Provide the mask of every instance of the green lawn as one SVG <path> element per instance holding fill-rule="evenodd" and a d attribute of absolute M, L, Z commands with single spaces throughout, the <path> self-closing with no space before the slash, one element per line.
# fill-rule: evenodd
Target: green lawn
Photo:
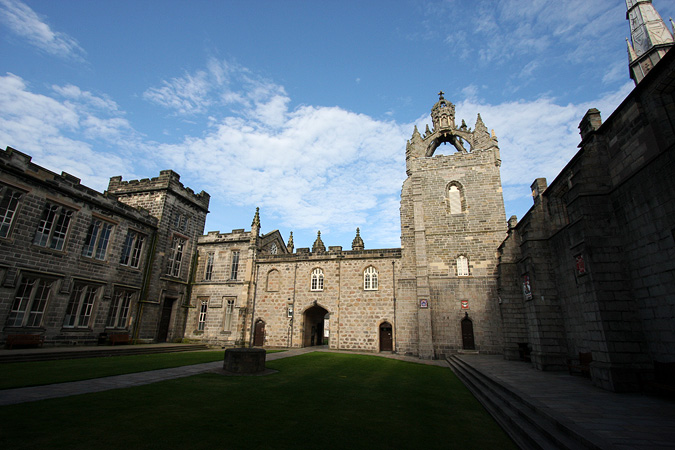
<path fill-rule="evenodd" d="M 370 356 L 316 352 L 270 362 L 266 365 L 280 372 L 262 377 L 230 377 L 212 373 L 131 388 L 10 406 L 0 407 L 0 448 L 98 449 L 173 449 L 370 449 L 433 449 L 438 448 L 513 449 L 517 448 L 449 369 Z"/>
<path fill-rule="evenodd" d="M 224 360 L 224 350 L 219 351 L 187 352 L 107 357 L 46 361 L 7 363 L 0 365 L 0 389 L 4 389 L 82 380 L 152 370 L 161 369 Z"/>

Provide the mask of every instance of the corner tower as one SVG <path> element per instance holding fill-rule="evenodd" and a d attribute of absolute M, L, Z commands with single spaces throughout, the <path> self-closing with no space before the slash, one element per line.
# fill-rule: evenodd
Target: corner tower
<path fill-rule="evenodd" d="M 632 45 L 627 39 L 630 76 L 637 85 L 674 44 L 675 29 L 669 30 L 658 13 L 653 6 L 651 0 L 626 0 L 627 11 L 626 18 L 630 23 Z"/>
<path fill-rule="evenodd" d="M 397 351 L 418 355 L 422 358 L 437 358 L 463 350 L 475 350 L 485 352 L 502 352 L 497 289 L 497 250 L 507 231 L 500 175 L 501 160 L 496 135 L 489 133 L 479 114 L 473 130 L 463 120 L 458 128 L 455 122 L 455 106 L 440 93 L 438 101 L 431 110 L 433 129 L 427 126 L 423 136 L 416 128 L 406 146 L 406 169 L 408 177 L 403 184 L 401 198 L 402 266 L 398 286 L 398 302 Z M 434 155 L 443 143 L 452 146 L 452 154 Z"/>

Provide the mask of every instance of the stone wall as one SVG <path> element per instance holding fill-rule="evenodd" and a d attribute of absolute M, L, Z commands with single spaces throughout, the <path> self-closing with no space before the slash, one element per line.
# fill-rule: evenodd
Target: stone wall
<path fill-rule="evenodd" d="M 328 252 L 305 252 L 300 248 L 298 253 L 287 255 L 269 255 L 259 258 L 256 269 L 257 283 L 253 316 L 253 324 L 261 319 L 265 324 L 265 345 L 275 347 L 303 347 L 311 344 L 305 320 L 307 311 L 317 306 L 325 309 L 330 316 L 328 346 L 335 349 L 379 351 L 379 326 L 386 321 L 397 329 L 396 304 L 394 296 L 394 285 L 399 268 L 400 250 L 396 249 L 352 251 L 342 251 L 340 247 L 330 247 Z M 378 273 L 378 290 L 364 290 L 364 270 L 372 266 Z M 323 270 L 323 290 L 311 290 L 311 273 L 317 268 Z M 398 348 L 398 339 L 394 335 L 394 346 Z M 293 311 L 289 318 L 289 308 Z"/>

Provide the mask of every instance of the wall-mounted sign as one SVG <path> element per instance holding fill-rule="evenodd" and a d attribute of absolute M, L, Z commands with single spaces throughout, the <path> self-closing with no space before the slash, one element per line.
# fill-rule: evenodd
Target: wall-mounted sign
<path fill-rule="evenodd" d="M 526 300 L 531 300 L 532 298 L 532 294 L 530 282 L 529 275 L 524 275 L 523 278 L 522 284 L 523 294 Z"/>
<path fill-rule="evenodd" d="M 582 254 L 580 254 L 575 257 L 575 266 L 577 274 L 578 275 L 584 275 L 586 272 L 584 258 Z"/>
<path fill-rule="evenodd" d="M 468 310 L 469 308 L 469 301 L 467 300 L 462 300 L 461 303 L 461 309 L 464 310 Z"/>
<path fill-rule="evenodd" d="M 428 300 L 426 299 L 420 299 L 420 308 L 428 308 Z"/>

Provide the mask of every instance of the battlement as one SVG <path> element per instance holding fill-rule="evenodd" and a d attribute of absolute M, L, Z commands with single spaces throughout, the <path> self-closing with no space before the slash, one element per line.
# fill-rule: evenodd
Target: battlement
<path fill-rule="evenodd" d="M 228 233 L 222 233 L 219 231 L 210 231 L 205 235 L 198 237 L 198 245 L 227 242 L 249 241 L 251 237 L 251 232 L 243 229 L 236 229 Z"/>
<path fill-rule="evenodd" d="M 19 177 L 29 177 L 32 182 L 36 182 L 50 188 L 55 189 L 70 197 L 80 200 L 145 223 L 153 227 L 157 225 L 157 219 L 150 215 L 148 211 L 134 208 L 119 201 L 115 196 L 100 192 L 81 184 L 81 179 L 66 172 L 58 174 L 32 162 L 32 157 L 9 146 L 4 151 L 0 151 L 0 170 Z"/>
<path fill-rule="evenodd" d="M 340 259 L 344 260 L 361 259 L 373 259 L 380 258 L 385 259 L 401 257 L 401 248 L 385 249 L 353 250 L 342 250 L 342 246 L 331 246 L 327 252 L 310 252 L 308 248 L 297 248 L 296 253 L 288 254 L 269 255 L 267 254 L 258 254 L 258 262 L 295 262 L 308 261 L 331 260 Z"/>
<path fill-rule="evenodd" d="M 190 188 L 183 185 L 180 181 L 180 175 L 172 170 L 162 170 L 158 177 L 135 180 L 123 181 L 121 176 L 111 177 L 109 183 L 107 192 L 117 195 L 168 190 L 207 212 L 210 200 L 210 195 L 203 190 L 197 194 Z"/>

